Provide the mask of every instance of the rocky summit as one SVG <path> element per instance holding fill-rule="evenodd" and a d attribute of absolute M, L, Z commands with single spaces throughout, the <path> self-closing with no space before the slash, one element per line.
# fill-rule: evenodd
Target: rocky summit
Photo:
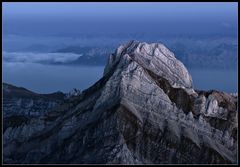
<path fill-rule="evenodd" d="M 114 53 L 109 56 L 108 62 L 105 68 L 103 77 L 92 86 L 76 96 L 70 98 L 43 115 L 13 127 L 9 126 L 3 133 L 3 155 L 4 163 L 11 164 L 93 164 L 237 164 L 237 133 L 238 127 L 237 114 L 237 97 L 226 93 L 213 90 L 209 91 L 194 90 L 192 78 L 185 67 L 163 44 L 155 43 L 149 44 L 136 41 L 132 41 L 119 47 Z"/>

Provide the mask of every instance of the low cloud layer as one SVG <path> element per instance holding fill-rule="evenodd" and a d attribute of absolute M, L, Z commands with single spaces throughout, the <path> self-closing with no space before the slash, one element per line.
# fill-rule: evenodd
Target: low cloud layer
<path fill-rule="evenodd" d="M 40 53 L 22 52 L 3 52 L 3 61 L 10 62 L 17 62 L 36 63 L 45 63 L 49 64 L 54 63 L 68 63 L 72 62 L 76 60 L 80 57 L 82 56 L 82 54 L 66 53 Z"/>

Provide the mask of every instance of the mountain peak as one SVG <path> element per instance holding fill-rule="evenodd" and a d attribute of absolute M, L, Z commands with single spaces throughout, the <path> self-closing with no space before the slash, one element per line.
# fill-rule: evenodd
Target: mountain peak
<path fill-rule="evenodd" d="M 173 53 L 164 45 L 160 43 L 151 43 L 149 44 L 145 42 L 141 42 L 134 40 L 129 42 L 118 47 L 114 54 L 111 54 L 109 57 L 108 62 L 105 68 L 104 73 L 105 74 L 117 63 L 122 59 L 121 63 L 129 64 L 133 62 L 137 63 L 139 65 L 145 69 L 150 71 L 157 75 L 157 76 L 162 77 L 167 80 L 168 80 L 171 85 L 175 87 L 179 87 L 192 88 L 193 86 L 192 82 L 192 78 L 183 63 L 176 59 Z"/>

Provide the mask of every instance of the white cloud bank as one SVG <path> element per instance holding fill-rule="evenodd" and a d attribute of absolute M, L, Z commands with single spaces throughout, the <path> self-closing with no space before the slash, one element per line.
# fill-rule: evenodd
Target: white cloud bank
<path fill-rule="evenodd" d="M 68 63 L 77 60 L 80 56 L 81 58 L 82 54 L 66 53 L 41 53 L 23 52 L 3 52 L 3 61 L 12 62 L 18 62 L 37 63 Z"/>

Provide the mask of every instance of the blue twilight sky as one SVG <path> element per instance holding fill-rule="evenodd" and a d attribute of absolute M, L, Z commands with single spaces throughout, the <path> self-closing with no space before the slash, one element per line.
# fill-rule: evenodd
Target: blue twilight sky
<path fill-rule="evenodd" d="M 35 31 L 39 33 L 46 33 L 46 24 L 48 33 L 51 32 L 60 33 L 66 31 L 71 32 L 89 31 L 93 32 L 98 31 L 102 31 L 109 32 L 113 27 L 116 31 L 133 31 L 138 32 L 149 31 L 174 31 L 184 33 L 191 31 L 197 31 L 201 30 L 204 33 L 208 31 L 224 33 L 229 32 L 236 32 L 237 26 L 237 11 L 238 4 L 233 2 L 229 3 L 225 2 L 215 2 L 209 3 L 197 2 L 168 2 L 148 2 L 127 2 L 123 3 L 119 2 L 103 2 L 99 3 L 95 2 L 44 2 L 5 2 L 3 5 L 3 34 L 25 32 L 31 33 Z M 30 24 L 32 27 L 28 28 Z M 121 25 L 121 30 L 119 28 Z"/>
<path fill-rule="evenodd" d="M 76 16 L 85 17 L 97 17 L 99 18 L 104 17 L 110 18 L 119 17 L 125 18 L 128 16 L 139 18 L 140 17 L 144 17 L 153 16 L 158 17 L 162 15 L 166 17 L 184 18 L 189 19 L 196 17 L 202 17 L 206 16 L 211 17 L 232 17 L 236 16 L 237 10 L 237 3 L 215 2 L 209 3 L 197 2 L 178 2 L 180 3 L 172 2 L 159 2 L 153 2 L 149 3 L 145 2 L 140 3 L 140 2 L 123 3 L 119 2 L 100 2 L 102 3 L 90 2 L 86 3 L 80 2 L 70 2 L 72 3 L 64 2 L 31 2 L 4 2 L 3 5 L 3 16 L 32 17 L 37 17 L 50 16 L 57 17 L 61 16 L 72 17 Z"/>

